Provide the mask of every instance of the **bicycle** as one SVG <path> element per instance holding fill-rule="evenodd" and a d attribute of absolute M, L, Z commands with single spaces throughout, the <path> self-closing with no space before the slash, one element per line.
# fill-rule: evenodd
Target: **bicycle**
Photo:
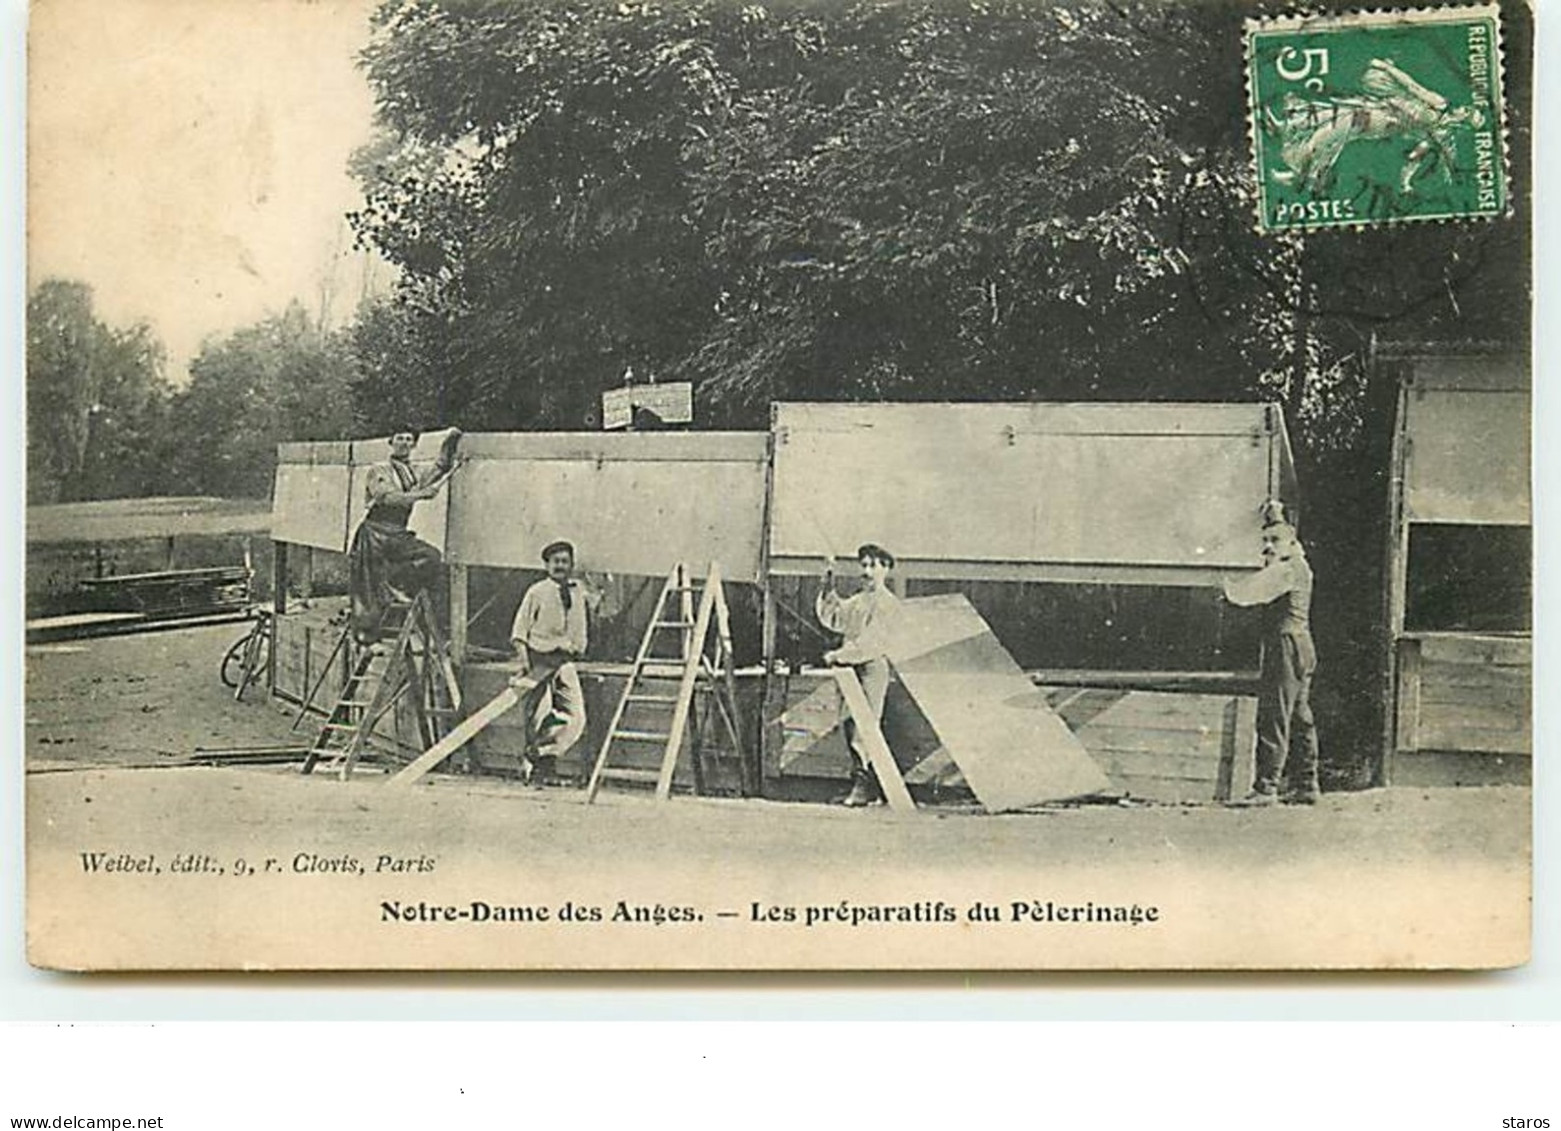
<path fill-rule="evenodd" d="M 225 686 L 234 689 L 234 701 L 240 701 L 245 690 L 268 674 L 273 659 L 273 611 L 270 607 L 257 605 L 253 610 L 254 622 L 247 633 L 228 648 L 219 666 L 219 677 Z"/>

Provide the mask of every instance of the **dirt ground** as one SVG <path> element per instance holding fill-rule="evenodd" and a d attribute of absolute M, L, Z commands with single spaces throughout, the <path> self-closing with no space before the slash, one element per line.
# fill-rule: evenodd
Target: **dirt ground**
<path fill-rule="evenodd" d="M 282 967 L 1051 967 L 1494 966 L 1524 961 L 1528 951 L 1531 796 L 1527 788 L 1388 790 L 1326 795 L 1316 808 L 1241 811 L 1215 806 L 1078 806 L 994 816 L 962 809 L 905 815 L 774 801 L 608 796 L 588 807 L 578 791 L 446 775 L 400 791 L 372 772 L 345 782 L 284 767 L 188 768 L 178 763 L 197 748 L 296 742 L 289 711 L 253 692 L 238 704 L 217 679 L 217 662 L 242 625 L 29 647 L 26 671 L 30 954 L 36 963 L 79 968 Z M 1157 909 L 1155 920 L 1058 924 L 1057 906 Z M 528 921 L 494 927 L 493 907 Z"/>

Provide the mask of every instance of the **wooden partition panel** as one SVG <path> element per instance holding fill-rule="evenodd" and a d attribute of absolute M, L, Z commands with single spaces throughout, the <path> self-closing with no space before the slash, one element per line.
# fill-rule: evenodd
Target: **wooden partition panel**
<path fill-rule="evenodd" d="M 941 563 L 962 576 L 1000 567 L 1017 576 L 1110 580 L 1124 570 L 1173 584 L 1191 584 L 1215 571 L 1258 564 L 1260 507 L 1273 488 L 1275 459 L 1287 465 L 1279 480 L 1293 482 L 1288 449 L 1272 429 L 1264 405 L 1021 404 L 851 405 L 784 404 L 775 406 L 775 478 L 770 547 L 774 573 L 805 571 L 826 551 L 845 558 L 866 540 L 884 544 L 923 573 Z"/>
<path fill-rule="evenodd" d="M 1489 523 L 1525 525 L 1530 521 L 1529 492 L 1529 448 L 1530 400 L 1528 391 L 1477 391 L 1412 388 L 1405 402 L 1407 447 L 1405 489 L 1406 518 L 1412 521 Z"/>
<path fill-rule="evenodd" d="M 286 443 L 280 445 L 273 494 L 271 536 L 275 541 L 308 546 L 339 552 L 345 552 L 349 532 L 347 508 L 350 479 L 350 446 L 344 442 Z"/>
<path fill-rule="evenodd" d="M 559 537 L 575 543 L 581 569 L 663 576 L 681 559 L 700 571 L 712 561 L 720 561 L 727 577 L 750 581 L 760 575 L 766 438 L 758 433 L 535 434 L 475 434 L 462 443 L 472 461 L 453 481 L 448 550 L 452 563 L 536 569 L 543 546 Z"/>

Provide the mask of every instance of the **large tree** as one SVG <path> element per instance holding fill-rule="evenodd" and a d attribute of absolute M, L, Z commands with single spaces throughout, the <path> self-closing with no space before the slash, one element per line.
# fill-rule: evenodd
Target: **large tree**
<path fill-rule="evenodd" d="M 28 299 L 27 319 L 28 502 L 37 503 L 138 496 L 155 492 L 162 484 L 162 470 L 155 456 L 169 389 L 164 377 L 164 348 L 144 323 L 116 330 L 95 315 L 91 288 L 83 283 L 52 278 L 41 282 Z"/>
<path fill-rule="evenodd" d="M 340 438 L 353 428 L 350 383 L 354 369 L 349 343 L 343 334 L 323 331 L 296 300 L 280 313 L 205 345 L 191 365 L 191 384 L 173 399 L 165 444 L 172 485 L 179 491 L 234 497 L 266 498 L 270 495 L 278 441 Z"/>
<path fill-rule="evenodd" d="M 985 4 L 605 5 L 582 0 L 522 5 L 392 0 L 381 8 L 366 65 L 378 93 L 383 137 L 358 159 L 369 205 L 354 218 L 360 233 L 402 268 L 393 356 L 418 358 L 420 374 L 394 366 L 394 388 L 364 382 L 366 400 L 397 401 L 414 384 L 427 410 L 503 427 L 576 426 L 626 370 L 696 380 L 717 421 L 757 423 L 775 396 L 1006 395 L 1052 390 L 1107 372 L 1121 336 L 1098 329 L 1108 320 L 1154 323 L 1165 315 L 1151 295 L 1181 270 L 1167 217 L 1207 109 L 1176 89 L 1204 46 L 1199 27 L 1171 8 L 1147 7 L 1127 19 L 1106 10 L 1050 10 L 1017 0 Z"/>

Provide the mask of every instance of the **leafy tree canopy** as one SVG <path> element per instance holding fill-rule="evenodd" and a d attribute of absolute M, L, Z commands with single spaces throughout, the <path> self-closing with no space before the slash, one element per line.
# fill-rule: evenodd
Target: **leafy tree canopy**
<path fill-rule="evenodd" d="M 27 308 L 28 502 L 41 503 L 143 495 L 154 489 L 158 474 L 155 447 L 168 387 L 164 378 L 164 348 L 144 323 L 116 330 L 96 317 L 91 288 L 79 282 L 47 278 L 30 295 Z"/>
<path fill-rule="evenodd" d="M 283 312 L 205 346 L 191 365 L 191 384 L 173 398 L 165 444 L 170 486 L 174 492 L 200 492 L 232 497 L 267 498 L 271 492 L 277 443 L 286 440 L 338 438 L 350 434 L 353 426 L 350 384 L 354 369 L 349 343 L 343 334 L 323 332 L 296 300 Z"/>
<path fill-rule="evenodd" d="M 1487 303 L 1489 260 L 1514 238 L 1512 226 L 1456 226 L 1276 239 L 1253 233 L 1240 55 L 1242 10 L 1229 5 L 1045 5 L 1026 0 L 776 3 L 385 0 L 364 62 L 378 98 L 381 137 L 356 158 L 369 203 L 352 221 L 403 273 L 396 300 L 360 327 L 360 404 L 370 418 L 408 411 L 490 429 L 589 426 L 598 394 L 627 371 L 697 381 L 707 423 L 760 425 L 769 399 L 1280 396 L 1317 438 L 1347 440 L 1359 426 L 1360 361 L 1373 331 L 1406 337 L 1463 325 L 1475 305 L 1511 330 L 1501 297 Z"/>

